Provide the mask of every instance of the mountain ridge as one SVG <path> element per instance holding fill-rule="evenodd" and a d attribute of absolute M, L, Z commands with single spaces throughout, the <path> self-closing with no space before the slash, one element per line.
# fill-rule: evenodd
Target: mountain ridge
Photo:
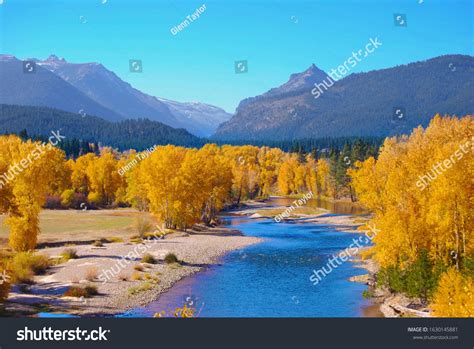
<path fill-rule="evenodd" d="M 316 99 L 312 94 L 310 88 L 282 93 L 271 97 L 267 93 L 241 101 L 236 113 L 231 120 L 222 124 L 211 138 L 218 140 L 283 140 L 309 138 L 357 136 L 389 136 L 408 132 L 419 125 L 426 126 L 435 113 L 463 115 L 473 113 L 474 103 L 468 92 L 474 89 L 474 57 L 466 55 L 445 55 L 426 60 L 367 72 L 351 74 L 337 81 Z M 393 118 L 395 108 L 405 109 L 405 117 L 400 120 Z"/>
<path fill-rule="evenodd" d="M 55 94 L 59 97 L 55 100 L 50 96 L 42 96 L 42 102 L 26 97 L 18 98 L 21 92 L 17 91 L 18 95 L 0 99 L 0 103 L 4 102 L 10 104 L 48 106 L 71 112 L 79 112 L 102 116 L 96 105 L 102 106 L 105 119 L 112 121 L 143 118 L 161 122 L 175 128 L 184 128 L 199 136 L 209 136 L 215 131 L 220 123 L 229 119 L 231 115 L 220 108 L 203 103 L 190 103 L 173 101 L 144 93 L 137 89 L 100 63 L 93 62 L 85 63 L 72 63 L 53 54 L 44 60 L 33 58 L 27 59 L 36 62 L 38 71 L 46 70 L 57 76 L 89 98 L 89 102 L 78 108 L 74 105 L 70 106 L 57 100 L 66 99 L 61 96 L 61 90 Z M 0 55 L 0 63 L 13 58 L 19 62 L 13 55 Z M 15 69 L 17 76 L 22 74 L 20 70 Z M 0 70 L 8 71 L 9 67 L 4 67 Z M 14 79 L 10 79 L 10 83 L 14 85 Z M 67 88 L 70 94 L 72 88 Z M 34 78 L 32 73 L 30 78 Z M 25 77 L 20 75 L 20 79 Z"/>

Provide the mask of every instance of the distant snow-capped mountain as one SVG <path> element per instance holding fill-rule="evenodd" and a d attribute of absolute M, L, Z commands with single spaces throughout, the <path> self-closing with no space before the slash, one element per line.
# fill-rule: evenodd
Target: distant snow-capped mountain
<path fill-rule="evenodd" d="M 196 135 L 205 137 L 211 135 L 217 128 L 219 124 L 230 119 L 231 115 L 227 113 L 222 109 L 202 103 L 183 103 L 155 97 L 144 93 L 135 88 L 99 63 L 71 63 L 55 55 L 51 55 L 46 60 L 30 59 L 36 62 L 39 70 L 47 70 L 71 85 L 68 89 L 75 89 L 89 98 L 93 102 L 112 112 L 113 116 L 108 116 L 109 120 L 131 119 L 146 118 L 166 124 L 175 128 L 183 128 Z M 67 111 L 77 112 L 77 106 L 71 107 L 64 103 L 38 104 L 40 105 L 61 108 Z M 86 103 L 82 108 L 84 113 L 91 114 L 98 108 L 89 111 Z M 28 103 L 26 95 L 23 105 L 39 105 L 34 102 Z M 10 55 L 0 55 L 0 61 L 7 60 Z M 16 69 L 15 74 L 22 74 L 21 70 Z M 25 77 L 19 75 L 19 79 Z"/>
<path fill-rule="evenodd" d="M 25 73 L 23 62 L 11 55 L 0 55 L 0 104 L 5 104 L 25 106 L 32 106 L 51 107 L 78 114 L 78 113 L 85 112 L 90 115 L 97 115 L 104 119 L 111 121 L 119 121 L 124 119 L 122 115 L 106 107 L 102 104 L 93 99 L 54 73 L 40 65 L 36 66 L 34 73 Z"/>
<path fill-rule="evenodd" d="M 218 107 L 198 102 L 183 103 L 160 98 L 157 99 L 166 105 L 178 121 L 182 124 L 190 124 L 190 128 L 186 129 L 191 133 L 202 136 L 209 136 L 213 134 L 217 128 L 219 124 L 229 120 L 233 116 L 224 110 Z"/>

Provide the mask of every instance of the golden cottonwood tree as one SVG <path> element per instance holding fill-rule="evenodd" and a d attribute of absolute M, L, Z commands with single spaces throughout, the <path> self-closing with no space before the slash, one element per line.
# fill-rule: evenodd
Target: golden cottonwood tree
<path fill-rule="evenodd" d="M 454 268 L 452 268 L 442 275 L 431 305 L 433 311 L 433 315 L 439 317 L 474 317 L 474 279 L 468 276 L 464 276 Z"/>
<path fill-rule="evenodd" d="M 356 164 L 356 169 L 349 171 L 354 187 L 361 202 L 374 213 L 373 223 L 380 231 L 373 240 L 375 244 L 372 250 L 375 259 L 385 268 L 395 266 L 404 269 L 416 262 L 423 251 L 427 251 L 431 263 L 461 270 L 474 253 L 474 222 L 472 212 L 474 212 L 474 199 L 472 138 L 474 134 L 474 122 L 472 116 L 461 118 L 436 116 L 425 130 L 419 127 L 409 136 L 387 139 L 381 149 L 378 159 L 370 158 L 364 162 Z M 449 283 L 458 279 L 447 276 L 443 282 L 444 287 L 449 288 Z"/>
<path fill-rule="evenodd" d="M 114 203 L 117 192 L 121 185 L 122 179 L 117 170 L 117 165 L 118 161 L 115 157 L 119 156 L 113 152 L 111 148 L 103 148 L 99 157 L 92 157 L 88 164 L 86 169 L 87 181 L 89 184 L 89 189 L 88 200 L 93 203 L 105 205 L 110 205 Z"/>
<path fill-rule="evenodd" d="M 9 244 L 15 251 L 25 251 L 35 249 L 39 232 L 39 212 L 46 199 L 46 194 L 58 189 L 57 179 L 61 177 L 65 160 L 63 151 L 48 145 L 30 141 L 24 142 L 16 136 L 0 136 L 0 174 L 3 180 L 0 187 L 0 213 L 8 214 L 5 223 L 10 227 Z"/>

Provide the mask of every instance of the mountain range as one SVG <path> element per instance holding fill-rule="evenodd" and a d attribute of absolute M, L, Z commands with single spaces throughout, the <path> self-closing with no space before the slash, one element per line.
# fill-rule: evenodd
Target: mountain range
<path fill-rule="evenodd" d="M 54 55 L 45 60 L 29 59 L 35 62 L 35 73 L 24 72 L 24 63 L 11 55 L 0 55 L 0 104 L 54 108 L 55 113 L 42 109 L 25 109 L 21 111 L 25 123 L 27 110 L 33 111 L 30 134 L 36 133 L 34 120 L 43 120 L 64 110 L 72 114 L 62 114 L 61 120 L 65 121 L 65 115 L 96 116 L 114 123 L 126 120 L 143 120 L 132 125 L 137 134 L 147 134 L 147 130 L 136 131 L 141 127 L 153 127 L 153 134 L 167 135 L 163 138 L 167 140 L 175 136 L 184 137 L 175 141 L 180 144 L 198 144 L 197 137 L 191 138 L 180 130 L 175 133 L 163 126 L 186 130 L 200 137 L 210 137 L 211 141 L 230 142 L 284 141 L 298 139 L 314 139 L 339 137 L 383 137 L 411 132 L 414 127 L 427 125 L 435 114 L 465 115 L 474 113 L 474 57 L 465 55 L 448 55 L 385 69 L 351 74 L 332 83 L 328 74 L 313 64 L 303 72 L 292 74 L 287 82 L 260 95 L 242 100 L 233 116 L 220 108 L 199 102 L 182 103 L 146 94 L 133 87 L 99 63 L 71 63 Z M 119 133 L 124 132 L 126 123 L 122 123 Z M 315 93 L 318 84 L 320 93 Z M 12 108 L 3 108 L 2 113 Z M 156 122 L 149 124 L 144 119 Z"/>
<path fill-rule="evenodd" d="M 158 121 L 175 128 L 183 128 L 198 136 L 208 136 L 212 134 L 220 123 L 230 119 L 231 115 L 220 108 L 202 103 L 183 103 L 155 97 L 144 93 L 136 89 L 99 63 L 71 63 L 53 54 L 45 60 L 28 59 L 36 63 L 35 72 L 29 74 L 23 72 L 23 62 L 10 55 L 0 55 L 0 78 L 8 87 L 0 90 L 0 103 L 21 105 L 44 106 L 56 108 L 74 113 L 100 116 L 109 121 L 118 121 L 128 119 L 146 118 L 153 121 Z"/>
<path fill-rule="evenodd" d="M 474 113 L 474 57 L 463 55 L 446 55 L 423 61 L 370 72 L 352 74 L 331 84 L 328 75 L 313 65 L 301 73 L 292 75 L 286 83 L 261 95 L 243 100 L 239 105 L 232 119 L 220 125 L 212 139 L 233 141 L 240 140 L 281 140 L 311 138 L 356 136 L 388 136 L 410 132 L 415 127 L 419 125 L 426 126 L 436 113 L 462 116 Z M 316 98 L 315 84 L 322 84 L 324 79 L 326 86 L 320 85 L 321 94 Z"/>

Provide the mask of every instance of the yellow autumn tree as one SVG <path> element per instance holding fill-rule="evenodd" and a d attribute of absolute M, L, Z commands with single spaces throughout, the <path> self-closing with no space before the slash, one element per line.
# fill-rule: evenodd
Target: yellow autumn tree
<path fill-rule="evenodd" d="M 447 272 L 442 275 L 431 305 L 433 311 L 433 315 L 439 317 L 474 317 L 474 278 L 467 276 L 463 276 L 454 268 L 450 268 Z"/>
<path fill-rule="evenodd" d="M 411 135 L 386 139 L 377 160 L 371 157 L 362 163 L 356 163 L 356 168 L 349 171 L 356 192 L 361 202 L 374 213 L 371 223 L 380 231 L 373 240 L 374 245 L 371 251 L 382 268 L 397 268 L 409 271 L 426 251 L 429 260 L 424 262 L 426 267 L 434 265 L 449 267 L 461 271 L 466 268 L 474 253 L 474 224 L 472 212 L 474 212 L 474 199 L 472 138 L 474 134 L 474 122 L 471 115 L 463 118 L 449 117 L 441 117 L 437 115 L 425 130 L 420 127 L 414 130 Z M 443 284 L 447 285 L 458 280 L 450 274 L 444 278 Z M 446 294 L 441 287 L 440 294 Z M 440 295 L 436 303 L 440 304 Z"/>
<path fill-rule="evenodd" d="M 87 181 L 89 184 L 90 191 L 88 195 L 88 200 L 93 203 L 108 206 L 115 202 L 117 192 L 122 183 L 122 179 L 117 170 L 117 166 L 118 160 L 115 158 L 119 156 L 110 148 L 103 148 L 99 157 L 92 157 L 86 168 Z"/>
<path fill-rule="evenodd" d="M 10 247 L 16 251 L 25 251 L 35 249 L 39 232 L 39 213 L 46 199 L 46 194 L 58 189 L 57 179 L 61 176 L 65 160 L 63 152 L 49 144 L 29 141 L 24 142 L 16 136 L 0 136 L 0 213 L 8 214 L 5 223 L 10 227 L 9 242 Z"/>

